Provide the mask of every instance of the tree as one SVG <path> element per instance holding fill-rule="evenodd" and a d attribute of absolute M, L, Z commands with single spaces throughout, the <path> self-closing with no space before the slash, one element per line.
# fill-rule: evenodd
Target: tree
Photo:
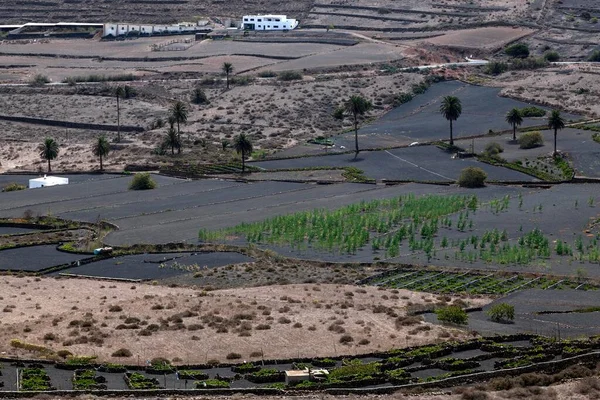
<path fill-rule="evenodd" d="M 445 96 L 442 101 L 440 108 L 440 112 L 450 123 L 450 145 L 453 146 L 453 121 L 456 121 L 460 116 L 462 112 L 462 107 L 460 99 L 454 96 Z"/>
<path fill-rule="evenodd" d="M 355 137 L 355 158 L 357 157 L 359 152 L 358 137 L 358 124 L 359 116 L 363 115 L 372 109 L 372 103 L 368 100 L 359 95 L 352 95 L 347 101 L 344 106 L 345 111 L 352 116 L 353 120 Z"/>
<path fill-rule="evenodd" d="M 103 158 L 107 156 L 109 156 L 108 155 L 110 151 L 110 145 L 108 141 L 104 135 L 103 135 L 97 138 L 97 140 L 93 147 L 93 154 L 98 157 L 99 157 L 100 165 L 100 170 L 103 170 Z"/>
<path fill-rule="evenodd" d="M 117 86 L 114 91 L 115 93 L 117 104 L 117 142 L 121 142 L 120 131 L 120 98 L 124 98 L 126 94 L 125 88 L 122 86 Z"/>
<path fill-rule="evenodd" d="M 505 53 L 510 56 L 516 58 L 526 58 L 530 55 L 530 51 L 528 46 L 525 44 L 521 43 L 517 43 L 509 46 L 505 48 Z"/>
<path fill-rule="evenodd" d="M 174 152 L 175 148 L 180 149 L 181 145 L 181 143 L 178 135 L 176 130 L 172 127 L 170 127 L 167 132 L 167 134 L 163 143 L 163 146 L 172 148 L 171 149 L 172 155 L 174 155 Z"/>
<path fill-rule="evenodd" d="M 204 104 L 209 104 L 208 98 L 207 97 L 204 91 L 200 88 L 196 88 L 193 92 L 192 97 L 192 102 L 199 105 Z"/>
<path fill-rule="evenodd" d="M 187 122 L 189 112 L 186 104 L 180 101 L 176 101 L 178 102 L 174 103 L 170 110 L 170 115 L 172 119 L 177 125 L 177 133 L 179 141 L 181 144 L 180 128 L 180 124 Z M 182 152 L 181 151 L 181 146 L 178 147 L 178 153 Z"/>
<path fill-rule="evenodd" d="M 466 312 L 461 307 L 454 305 L 446 307 L 442 307 L 435 310 L 438 320 L 443 323 L 448 323 L 462 325 L 466 325 L 468 322 L 468 316 Z"/>
<path fill-rule="evenodd" d="M 42 159 L 47 161 L 48 167 L 48 173 L 52 172 L 51 171 L 51 160 L 57 159 L 59 152 L 59 146 L 57 142 L 53 138 L 47 137 L 44 141 L 39 147 L 40 152 L 40 156 Z"/>
<path fill-rule="evenodd" d="M 506 303 L 498 303 L 500 304 L 493 305 L 486 313 L 492 321 L 497 322 L 501 322 L 508 323 L 513 321 L 515 316 L 515 310 L 514 306 Z"/>
<path fill-rule="evenodd" d="M 523 121 L 523 118 L 519 109 L 518 108 L 514 108 L 508 112 L 505 119 L 507 123 L 511 124 L 513 128 L 513 141 L 516 141 L 516 127 L 521 125 Z"/>
<path fill-rule="evenodd" d="M 233 66 L 232 64 L 228 62 L 224 62 L 222 66 L 222 70 L 226 75 L 226 79 L 227 89 L 229 89 L 229 76 L 233 71 Z"/>
<path fill-rule="evenodd" d="M 241 154 L 242 162 L 242 172 L 245 172 L 245 160 L 246 154 L 253 152 L 253 146 L 251 142 L 248 137 L 244 134 L 240 134 L 235 137 L 233 147 L 238 154 L 242 153 Z"/>
<path fill-rule="evenodd" d="M 557 155 L 557 134 L 558 130 L 565 128 L 565 122 L 561 115 L 559 110 L 553 110 L 550 115 L 548 119 L 548 127 L 554 130 L 554 148 L 553 155 Z"/>

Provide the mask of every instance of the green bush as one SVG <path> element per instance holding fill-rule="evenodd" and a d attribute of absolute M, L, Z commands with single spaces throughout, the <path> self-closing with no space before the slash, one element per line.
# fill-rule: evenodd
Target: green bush
<path fill-rule="evenodd" d="M 131 357 L 132 355 L 131 351 L 125 348 L 121 348 L 113 352 L 111 356 L 114 357 Z"/>
<path fill-rule="evenodd" d="M 496 142 L 492 142 L 487 144 L 484 150 L 484 154 L 489 157 L 495 157 L 497 156 L 504 151 L 503 147 L 498 143 Z"/>
<path fill-rule="evenodd" d="M 589 57 L 588 60 L 592 62 L 600 62 L 600 52 L 599 50 L 595 50 Z"/>
<path fill-rule="evenodd" d="M 466 325 L 468 322 L 468 316 L 466 312 L 460 306 L 452 306 L 442 307 L 435 310 L 438 320 L 443 323 L 448 323 L 460 325 Z"/>
<path fill-rule="evenodd" d="M 229 388 L 230 386 L 229 382 L 223 380 L 213 379 L 209 379 L 204 381 L 196 382 L 196 388 L 199 389 L 205 389 L 224 388 Z"/>
<path fill-rule="evenodd" d="M 284 71 L 279 74 L 279 80 L 284 81 L 302 80 L 304 78 L 303 77 L 301 73 L 296 71 Z"/>
<path fill-rule="evenodd" d="M 547 61 L 552 62 L 556 62 L 560 60 L 560 55 L 555 51 L 548 51 L 544 53 L 544 57 Z"/>
<path fill-rule="evenodd" d="M 519 110 L 521 114 L 522 117 L 544 117 L 546 114 L 546 110 L 543 109 L 538 107 L 532 106 L 528 107 L 524 107 Z"/>
<path fill-rule="evenodd" d="M 46 76 L 41 74 L 37 74 L 31 79 L 30 84 L 32 86 L 43 86 L 51 82 L 49 78 Z"/>
<path fill-rule="evenodd" d="M 192 102 L 199 105 L 204 104 L 208 104 L 210 103 L 204 90 L 200 88 L 196 88 L 193 92 L 192 97 Z"/>
<path fill-rule="evenodd" d="M 13 182 L 8 184 L 3 187 L 2 192 L 10 192 L 14 191 L 25 190 L 26 188 L 26 186 L 16 183 Z"/>
<path fill-rule="evenodd" d="M 524 58 L 528 57 L 530 53 L 529 49 L 527 45 L 522 43 L 518 43 L 509 46 L 505 48 L 505 53 L 510 56 L 512 57 L 519 58 Z"/>
<path fill-rule="evenodd" d="M 129 190 L 148 190 L 156 188 L 156 182 L 154 181 L 149 173 L 137 173 L 133 178 L 129 186 Z"/>
<path fill-rule="evenodd" d="M 489 63 L 488 63 L 485 68 L 485 73 L 489 75 L 498 75 L 503 73 L 507 71 L 508 70 L 508 66 L 506 63 L 494 61 Z"/>
<path fill-rule="evenodd" d="M 532 132 L 527 132 L 522 134 L 519 139 L 519 144 L 521 149 L 529 149 L 537 147 L 543 145 L 543 137 L 540 131 L 534 131 Z"/>
<path fill-rule="evenodd" d="M 472 188 L 484 187 L 487 175 L 481 168 L 475 167 L 467 167 L 461 171 L 458 181 L 459 186 L 463 187 Z"/>
<path fill-rule="evenodd" d="M 271 70 L 265 70 L 267 71 L 262 71 L 257 74 L 258 77 L 265 78 L 270 78 L 277 77 L 277 73 Z"/>
<path fill-rule="evenodd" d="M 497 322 L 510 322 L 514 320 L 515 312 L 514 306 L 506 303 L 498 303 L 500 304 L 493 305 L 486 313 L 492 321 Z"/>

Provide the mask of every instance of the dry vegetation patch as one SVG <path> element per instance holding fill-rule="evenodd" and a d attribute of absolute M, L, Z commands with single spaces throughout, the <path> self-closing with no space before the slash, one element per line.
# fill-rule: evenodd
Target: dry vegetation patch
<path fill-rule="evenodd" d="M 265 358 L 279 358 L 327 356 L 364 353 L 467 337 L 465 332 L 428 324 L 417 317 L 407 317 L 407 309 L 456 302 L 456 298 L 403 291 L 341 285 L 304 284 L 214 291 L 210 292 L 186 288 L 67 279 L 2 277 L 0 282 L 3 288 L 0 304 L 4 310 L 0 327 L 0 351 L 19 356 L 32 355 L 10 347 L 11 338 L 29 343 L 43 345 L 55 351 L 65 349 L 80 355 L 97 354 L 101 360 L 116 361 L 112 354 L 120 348 L 128 349 L 134 357 L 179 359 L 191 363 L 203 363 L 211 359 L 225 361 L 228 354 L 234 352 L 249 360 L 263 353 Z M 471 305 L 483 304 L 483 299 L 466 299 Z M 203 351 L 191 351 L 201 343 Z"/>

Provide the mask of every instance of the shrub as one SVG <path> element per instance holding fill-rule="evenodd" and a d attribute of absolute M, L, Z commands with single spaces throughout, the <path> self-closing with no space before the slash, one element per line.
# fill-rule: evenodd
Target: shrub
<path fill-rule="evenodd" d="M 237 359 L 241 359 L 242 358 L 241 354 L 232 352 L 232 353 L 227 354 L 226 359 L 231 360 Z"/>
<path fill-rule="evenodd" d="M 265 70 L 267 71 L 262 71 L 257 74 L 259 76 L 257 77 L 266 78 L 272 78 L 278 76 L 276 75 L 278 74 L 271 70 Z"/>
<path fill-rule="evenodd" d="M 449 306 L 447 307 L 438 308 L 435 312 L 439 321 L 443 323 L 449 323 L 461 325 L 466 325 L 468 322 L 468 316 L 466 312 L 461 308 L 457 306 Z"/>
<path fill-rule="evenodd" d="M 543 137 L 540 131 L 534 131 L 532 132 L 527 132 L 522 134 L 519 139 L 519 144 L 521 149 L 529 149 L 537 147 L 543 145 Z"/>
<path fill-rule="evenodd" d="M 46 84 L 50 83 L 50 79 L 46 76 L 41 74 L 38 74 L 34 76 L 30 82 L 30 85 L 33 86 L 43 86 Z"/>
<path fill-rule="evenodd" d="M 548 52 L 544 53 L 544 57 L 547 61 L 551 62 L 555 62 L 559 61 L 560 57 L 560 55 L 555 51 L 546 51 Z"/>
<path fill-rule="evenodd" d="M 129 190 L 148 190 L 156 188 L 156 182 L 154 181 L 149 173 L 139 173 L 134 176 L 129 186 Z"/>
<path fill-rule="evenodd" d="M 9 192 L 22 190 L 26 189 L 26 186 L 16 183 L 13 182 L 8 184 L 3 187 L 2 192 Z"/>
<path fill-rule="evenodd" d="M 520 109 L 521 116 L 524 117 L 544 117 L 546 114 L 546 110 L 543 109 L 538 107 L 532 106 L 528 107 L 525 107 Z"/>
<path fill-rule="evenodd" d="M 524 58 L 528 57 L 530 53 L 529 49 L 527 45 L 522 43 L 518 43 L 509 46 L 505 48 L 505 53 L 510 56 L 516 58 Z"/>
<path fill-rule="evenodd" d="M 281 81 L 285 81 L 302 80 L 303 78 L 302 74 L 300 72 L 294 71 L 284 71 L 279 74 L 279 80 Z"/>
<path fill-rule="evenodd" d="M 343 344 L 345 344 L 350 343 L 354 341 L 353 337 L 349 335 L 344 335 L 340 337 L 339 342 Z"/>
<path fill-rule="evenodd" d="M 121 348 L 112 353 L 112 357 L 121 357 L 125 358 L 127 357 L 131 357 L 132 355 L 131 351 L 125 348 Z"/>
<path fill-rule="evenodd" d="M 114 305 L 109 307 L 109 312 L 120 312 L 122 311 L 122 307 L 118 305 Z M 73 322 L 72 320 L 71 322 Z"/>
<path fill-rule="evenodd" d="M 599 50 L 595 50 L 589 57 L 588 60 L 592 62 L 600 62 L 600 52 Z"/>
<path fill-rule="evenodd" d="M 514 320 L 515 312 L 514 306 L 504 303 L 500 303 L 493 306 L 485 313 L 489 316 L 492 321 L 497 322 L 509 322 Z"/>
<path fill-rule="evenodd" d="M 489 63 L 488 63 L 485 68 L 485 73 L 489 75 L 498 75 L 503 73 L 507 71 L 508 67 L 509 66 L 505 63 L 494 61 Z"/>
<path fill-rule="evenodd" d="M 210 103 L 204 91 L 200 88 L 196 88 L 193 92 L 192 97 L 192 102 L 199 105 L 202 104 L 208 104 Z"/>
<path fill-rule="evenodd" d="M 467 167 L 461 171 L 458 181 L 459 186 L 463 187 L 472 188 L 484 187 L 487 175 L 481 168 L 475 167 Z"/>
<path fill-rule="evenodd" d="M 503 147 L 498 143 L 496 142 L 492 142 L 487 144 L 484 150 L 484 154 L 489 157 L 495 157 L 497 156 L 504 151 Z"/>

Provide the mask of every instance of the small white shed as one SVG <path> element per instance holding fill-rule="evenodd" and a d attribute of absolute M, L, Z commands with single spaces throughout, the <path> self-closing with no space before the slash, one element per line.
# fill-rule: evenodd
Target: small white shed
<path fill-rule="evenodd" d="M 48 186 L 65 185 L 69 184 L 69 179 L 61 177 L 49 176 L 44 175 L 44 177 L 31 179 L 29 181 L 29 188 L 39 188 Z"/>

